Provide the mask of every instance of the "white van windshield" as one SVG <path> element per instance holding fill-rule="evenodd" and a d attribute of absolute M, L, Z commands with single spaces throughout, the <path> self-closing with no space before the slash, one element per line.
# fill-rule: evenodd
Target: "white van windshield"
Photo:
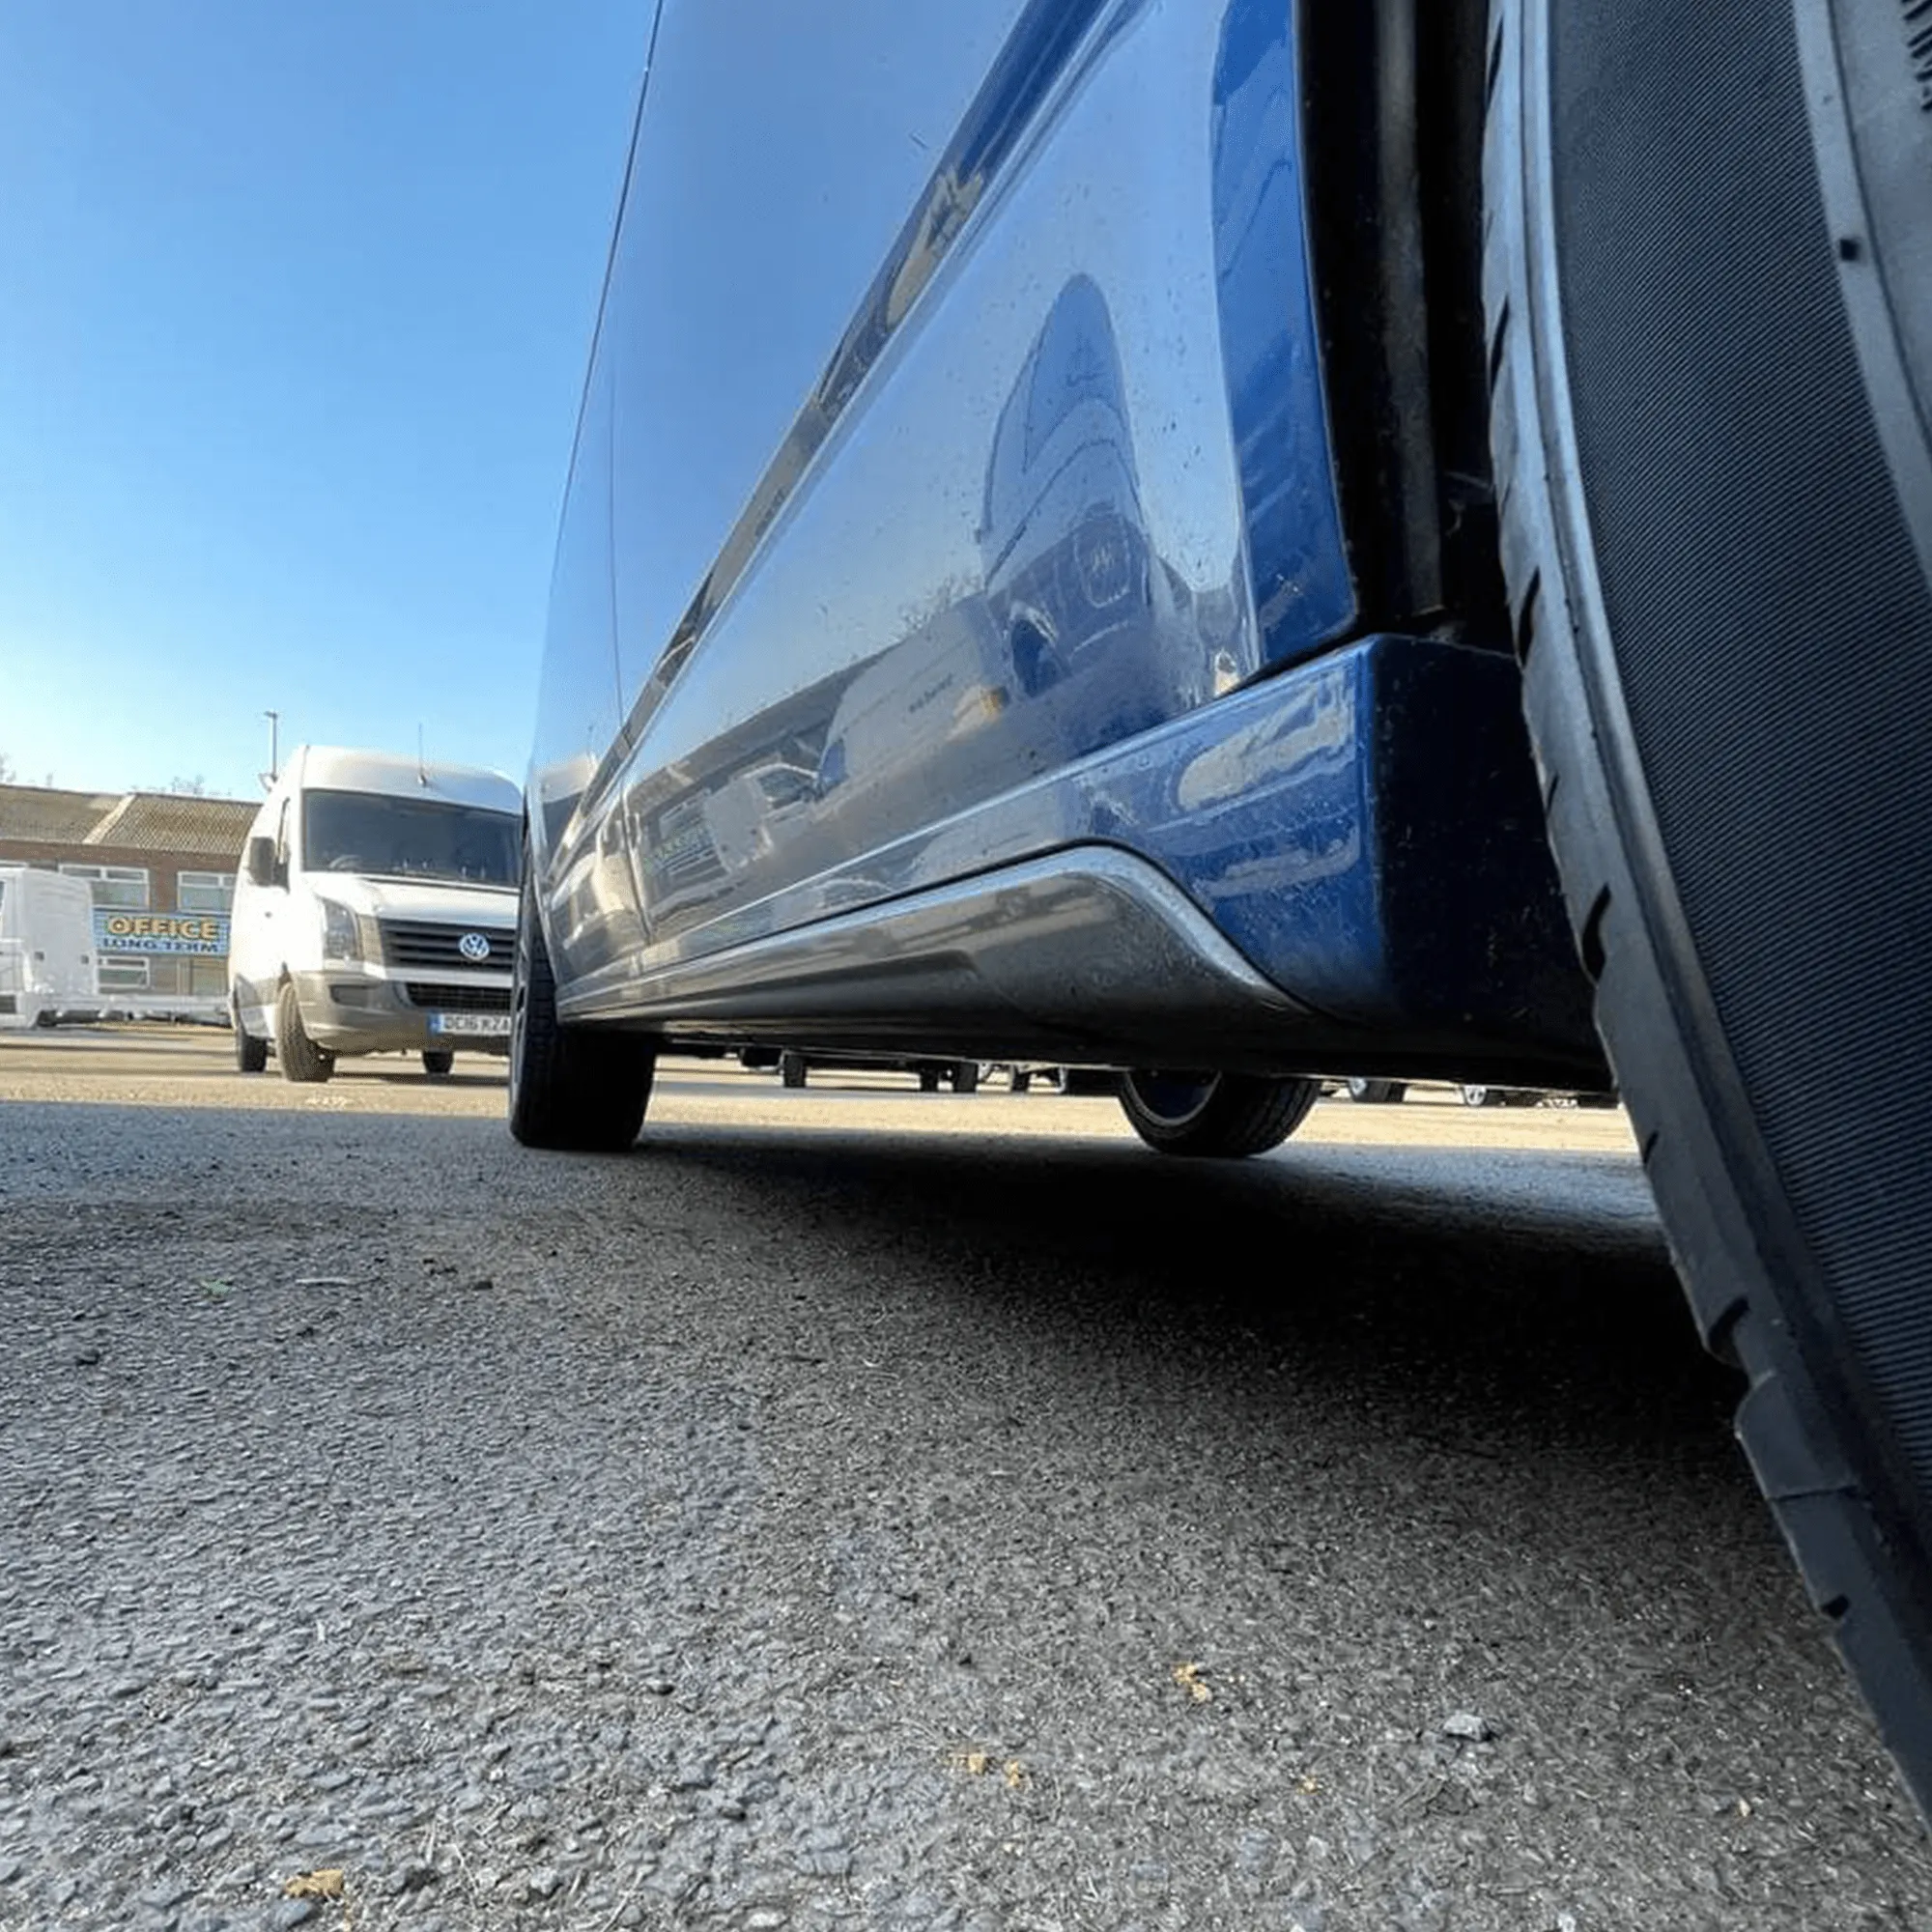
<path fill-rule="evenodd" d="M 434 800 L 331 790 L 309 790 L 303 797 L 303 864 L 306 870 L 443 879 L 509 888 L 519 883 L 520 822 L 513 813 Z"/>

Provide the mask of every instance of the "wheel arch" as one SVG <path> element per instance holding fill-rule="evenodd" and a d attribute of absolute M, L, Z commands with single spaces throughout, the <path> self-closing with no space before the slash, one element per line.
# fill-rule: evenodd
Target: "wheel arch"
<path fill-rule="evenodd" d="M 1376 0 L 1353 8 L 1302 0 L 1296 9 L 1309 242 L 1321 366 L 1344 529 L 1362 629 L 1411 630 L 1500 651 L 1510 646 L 1489 438 L 1489 378 L 1482 298 L 1482 156 L 1490 43 L 1488 0 Z"/>

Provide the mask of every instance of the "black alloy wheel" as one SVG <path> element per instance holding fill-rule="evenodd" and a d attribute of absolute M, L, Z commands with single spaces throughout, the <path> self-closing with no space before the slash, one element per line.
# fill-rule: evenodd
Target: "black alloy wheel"
<path fill-rule="evenodd" d="M 1118 1096 L 1129 1122 L 1148 1146 L 1162 1153 L 1202 1157 L 1244 1157 L 1269 1150 L 1287 1138 L 1306 1116 L 1320 1094 L 1321 1082 L 1310 1079 L 1148 1069 L 1122 1074 Z"/>

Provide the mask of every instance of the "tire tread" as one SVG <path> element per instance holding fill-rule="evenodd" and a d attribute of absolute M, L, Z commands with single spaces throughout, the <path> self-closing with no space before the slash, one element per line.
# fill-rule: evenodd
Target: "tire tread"
<path fill-rule="evenodd" d="M 554 980 L 530 881 L 530 862 L 526 851 L 517 947 L 508 1124 L 514 1138 L 524 1146 L 550 1151 L 621 1152 L 635 1143 L 650 1099 L 656 1056 L 649 1043 L 636 1034 L 565 1026 L 556 1011 Z"/>
<path fill-rule="evenodd" d="M 1548 376 L 1535 334 L 1524 117 L 1523 0 L 1494 0 L 1484 164 L 1484 300 L 1492 325 L 1492 428 L 1502 558 L 1532 744 L 1546 794 L 1547 824 L 1581 961 L 1595 985 L 1598 1022 L 1701 1339 L 1716 1355 L 1743 1369 L 1749 1381 L 1735 1430 L 1803 1576 L 1923 1812 L 1932 1809 L 1932 1634 L 1922 1570 L 1901 1561 L 1901 1535 L 1917 1540 L 1903 1498 L 1882 1499 L 1851 1470 L 1880 1466 L 1874 1452 L 1840 1454 L 1856 1409 L 1801 1290 L 1770 1263 L 1753 1221 L 1751 1167 L 1699 1079 L 1700 1059 L 1679 1011 L 1625 841 L 1565 572 L 1565 548 L 1543 403 Z"/>

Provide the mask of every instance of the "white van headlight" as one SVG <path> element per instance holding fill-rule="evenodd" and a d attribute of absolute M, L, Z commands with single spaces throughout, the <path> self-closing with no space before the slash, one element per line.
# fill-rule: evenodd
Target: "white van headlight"
<path fill-rule="evenodd" d="M 323 924 L 323 955 L 326 959 L 359 960 L 363 955 L 357 922 L 354 914 L 345 906 L 325 898 L 316 900 L 321 912 Z"/>

